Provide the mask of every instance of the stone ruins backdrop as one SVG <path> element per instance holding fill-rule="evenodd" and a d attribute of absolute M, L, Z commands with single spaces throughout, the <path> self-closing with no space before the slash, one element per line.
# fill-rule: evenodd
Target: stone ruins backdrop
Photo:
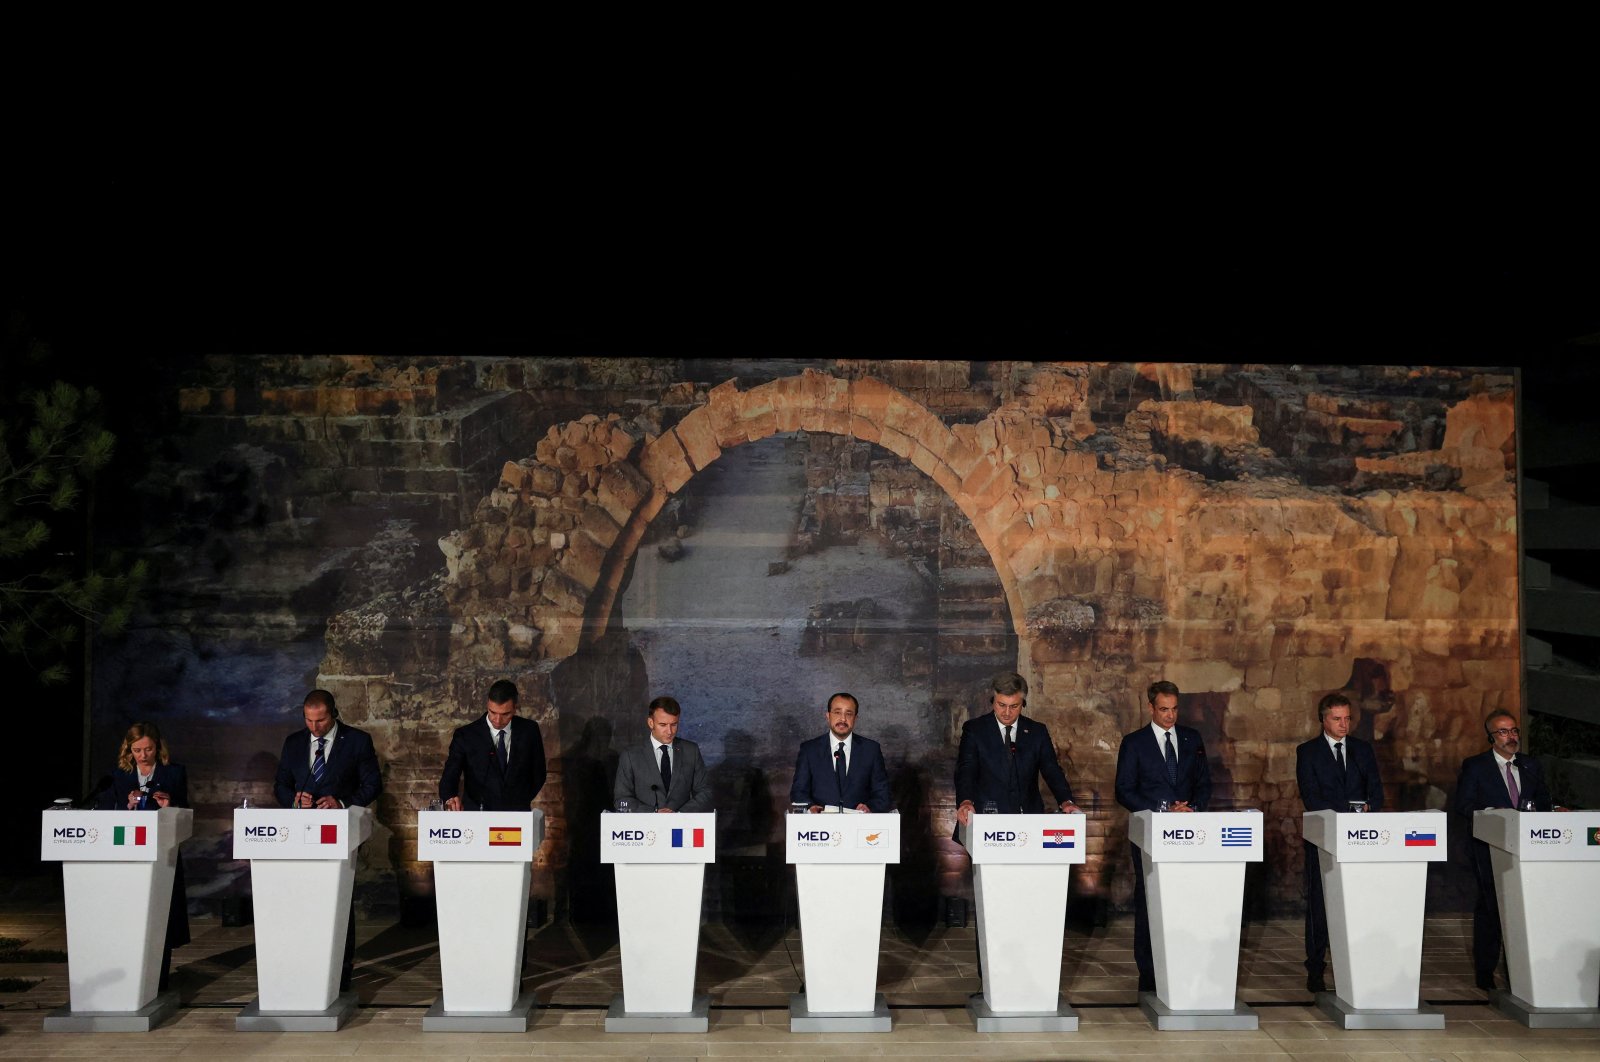
<path fill-rule="evenodd" d="M 1046 722 L 1092 819 L 1089 858 L 1074 893 L 1127 903 L 1126 819 L 1110 792 L 1119 736 L 1146 721 L 1142 690 L 1160 677 L 1184 689 L 1181 718 L 1204 732 L 1221 803 L 1266 812 L 1268 865 L 1251 880 L 1257 906 L 1293 909 L 1300 889 L 1293 746 L 1316 732 L 1314 703 L 1327 690 L 1349 689 L 1359 707 L 1358 733 L 1376 742 L 1391 807 L 1443 807 L 1460 760 L 1483 746 L 1479 721 L 1489 708 L 1519 709 L 1512 380 L 1504 371 L 1460 368 L 819 360 L 814 362 L 492 358 L 218 358 L 185 369 L 169 395 L 183 419 L 123 529 L 163 570 L 161 591 L 132 637 L 100 654 L 94 744 L 107 761 L 127 721 L 156 717 L 189 767 L 199 810 L 190 894 L 201 901 L 248 888 L 245 869 L 227 858 L 229 811 L 244 796 L 267 801 L 277 750 L 312 684 L 335 691 L 346 720 L 374 733 L 386 775 L 377 831 L 362 864 L 369 899 L 429 893 L 429 867 L 415 862 L 414 810 L 430 800 L 451 728 L 478 713 L 489 682 L 509 676 L 523 689 L 523 712 L 541 723 L 551 766 L 534 890 L 564 915 L 605 917 L 606 876 L 594 866 L 595 814 L 609 799 L 609 773 L 650 695 L 670 691 L 688 706 L 684 733 L 695 737 L 697 688 L 656 689 L 621 606 L 639 557 L 658 565 L 696 542 L 701 497 L 727 454 L 775 435 L 804 466 L 804 493 L 768 570 L 788 608 L 767 622 L 806 654 L 885 652 L 917 715 L 887 733 L 911 849 L 893 888 L 901 908 L 969 889 L 953 844 L 950 766 L 961 721 L 984 709 L 984 675 L 1014 666 L 1032 683 L 1028 713 Z M 823 689 L 764 689 L 762 658 L 732 661 L 748 679 L 744 739 L 715 766 L 725 849 L 723 897 L 775 886 L 782 874 L 778 828 L 797 740 L 819 729 Z M 790 563 L 826 567 L 837 546 L 866 542 L 914 569 L 927 598 L 910 610 L 839 588 L 832 601 L 783 596 Z M 1451 870 L 1435 875 L 1435 903 L 1460 903 Z M 772 708 L 786 699 L 818 708 L 814 718 Z M 671 626 L 670 602 L 650 623 Z"/>

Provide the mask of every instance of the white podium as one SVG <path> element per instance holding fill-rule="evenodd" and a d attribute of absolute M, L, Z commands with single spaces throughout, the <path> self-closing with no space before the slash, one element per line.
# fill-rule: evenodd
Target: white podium
<path fill-rule="evenodd" d="M 1497 809 L 1474 813 L 1473 837 L 1489 844 L 1510 981 L 1510 991 L 1492 993 L 1501 1010 L 1532 1028 L 1600 1028 L 1600 1010 L 1595 1009 L 1600 987 L 1600 829 L 1600 812 L 1521 812 Z"/>
<path fill-rule="evenodd" d="M 803 955 L 805 992 L 790 997 L 790 1032 L 890 1032 L 893 1025 L 884 996 L 876 990 L 886 864 L 900 861 L 900 815 L 892 813 L 866 814 L 797 814 L 786 815 L 786 860 L 795 866 Z"/>
<path fill-rule="evenodd" d="M 1059 991 L 1070 867 L 1085 862 L 1087 832 L 1084 814 L 1042 814 L 975 814 L 959 834 L 972 859 L 983 992 L 970 998 L 967 1006 L 979 1032 L 1076 1032 L 1079 1018 Z"/>
<path fill-rule="evenodd" d="M 42 814 L 41 860 L 62 862 L 68 946 L 69 1005 L 49 1012 L 44 1021 L 45 1032 L 148 1032 L 178 1008 L 177 992 L 158 993 L 158 981 L 180 843 L 192 835 L 193 813 L 191 809 L 167 808 L 154 811 L 47 811 Z"/>
<path fill-rule="evenodd" d="M 694 995 L 694 988 L 705 865 L 715 861 L 715 813 L 616 813 L 601 814 L 601 862 L 613 864 L 616 884 L 623 990 L 607 1010 L 606 1032 L 704 1032 L 708 1030 L 709 995 Z"/>
<path fill-rule="evenodd" d="M 371 835 L 373 815 L 368 808 L 356 807 L 345 809 L 239 809 L 234 812 L 233 858 L 250 860 L 259 996 L 242 1010 L 234 1023 L 237 1031 L 336 1031 L 355 1013 L 356 992 L 340 993 L 338 988 L 359 846 Z"/>
<path fill-rule="evenodd" d="M 544 837 L 544 812 L 472 812 L 420 811 L 417 830 L 418 861 L 433 861 L 443 987 L 442 996 L 423 1016 L 423 1031 L 492 1032 L 526 1032 L 535 996 L 520 991 L 532 859 Z"/>
<path fill-rule="evenodd" d="M 1444 1029 L 1444 1013 L 1420 1003 L 1420 973 L 1428 863 L 1447 859 L 1447 816 L 1441 811 L 1378 813 L 1352 813 L 1327 810 L 1303 814 L 1303 837 L 1317 847 L 1336 991 L 1318 993 L 1318 1006 L 1345 1029 Z"/>
<path fill-rule="evenodd" d="M 1140 1007 L 1158 1031 L 1251 1030 L 1259 1028 L 1258 1016 L 1236 996 L 1245 863 L 1263 861 L 1263 815 L 1258 811 L 1171 813 L 1143 811 L 1130 815 L 1130 840 L 1141 852 L 1157 992 L 1140 994 Z"/>

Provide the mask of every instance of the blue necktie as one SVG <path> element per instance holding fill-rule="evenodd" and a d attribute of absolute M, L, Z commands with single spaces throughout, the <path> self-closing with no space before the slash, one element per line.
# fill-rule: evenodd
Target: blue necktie
<path fill-rule="evenodd" d="M 660 747 L 661 756 L 660 769 L 664 793 L 670 795 L 672 778 L 672 772 L 669 754 L 669 746 L 663 743 Z"/>
<path fill-rule="evenodd" d="M 840 741 L 834 755 L 839 804 L 842 809 L 844 805 L 845 786 L 847 773 L 846 759 L 844 749 L 844 743 Z"/>
<path fill-rule="evenodd" d="M 1165 756 L 1166 769 L 1170 784 L 1176 787 L 1177 771 L 1177 758 L 1172 741 L 1172 733 L 1169 729 L 1166 733 Z"/>
<path fill-rule="evenodd" d="M 318 738 L 311 771 L 313 786 L 321 784 L 325 771 L 324 747 L 325 738 Z"/>
<path fill-rule="evenodd" d="M 500 768 L 504 774 L 507 766 L 508 760 L 506 745 L 506 737 L 504 729 L 497 732 L 497 752 Z"/>

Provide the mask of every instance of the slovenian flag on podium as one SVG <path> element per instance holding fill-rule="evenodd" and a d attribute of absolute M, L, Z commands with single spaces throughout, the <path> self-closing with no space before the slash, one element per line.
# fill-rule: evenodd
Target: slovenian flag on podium
<path fill-rule="evenodd" d="M 1409 847 L 1436 847 L 1436 834 L 1432 832 L 1423 832 L 1412 830 L 1406 832 L 1404 838 L 1404 846 Z"/>

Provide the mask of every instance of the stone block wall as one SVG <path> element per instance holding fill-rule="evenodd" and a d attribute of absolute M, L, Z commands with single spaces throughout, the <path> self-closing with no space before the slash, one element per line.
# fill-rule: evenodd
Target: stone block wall
<path fill-rule="evenodd" d="M 815 530 L 865 526 L 930 554 L 941 575 L 940 621 L 956 628 L 968 610 L 1001 615 L 1016 642 L 998 646 L 1033 683 L 1028 711 L 1048 724 L 1081 792 L 1097 807 L 1081 889 L 1126 900 L 1125 819 L 1110 796 L 1119 737 L 1146 720 L 1142 691 L 1158 677 L 1179 683 L 1184 721 L 1202 729 L 1217 771 L 1219 800 L 1264 809 L 1269 821 L 1267 901 L 1291 907 L 1299 890 L 1293 746 L 1316 733 L 1314 702 L 1330 689 L 1351 688 L 1396 802 L 1439 805 L 1462 758 L 1480 748 L 1482 713 L 1519 704 L 1512 389 L 1504 373 L 1453 368 L 1367 369 L 1093 363 L 826 361 L 773 377 L 751 362 L 712 385 L 693 361 L 577 359 L 369 359 L 270 362 L 251 375 L 226 358 L 204 366 L 175 396 L 194 431 L 188 453 L 169 472 L 177 493 L 205 498 L 205 453 L 228 453 L 248 475 L 252 519 L 195 533 L 170 558 L 203 560 L 206 541 L 272 558 L 300 557 L 298 586 L 257 566 L 191 567 L 150 627 L 226 612 L 242 637 L 268 637 L 246 617 L 274 606 L 293 615 L 289 628 L 325 641 L 313 672 L 380 741 L 389 789 L 379 813 L 387 831 L 366 874 L 425 887 L 404 822 L 435 776 L 451 723 L 474 714 L 491 679 L 513 677 L 544 727 L 554 770 L 541 804 L 552 821 L 536 888 L 559 894 L 584 825 L 567 820 L 562 772 L 600 770 L 576 700 L 562 690 L 562 668 L 600 652 L 617 682 L 628 676 L 627 646 L 608 639 L 621 586 L 654 518 L 726 450 L 782 432 L 806 432 L 817 455 Z M 404 513 L 417 550 L 387 576 L 376 514 Z M 977 699 L 933 665 L 927 682 L 946 699 L 952 736 Z M 935 839 L 950 834 L 949 793 L 933 793 L 926 827 Z M 940 878 L 954 889 L 960 863 L 947 851 Z"/>

